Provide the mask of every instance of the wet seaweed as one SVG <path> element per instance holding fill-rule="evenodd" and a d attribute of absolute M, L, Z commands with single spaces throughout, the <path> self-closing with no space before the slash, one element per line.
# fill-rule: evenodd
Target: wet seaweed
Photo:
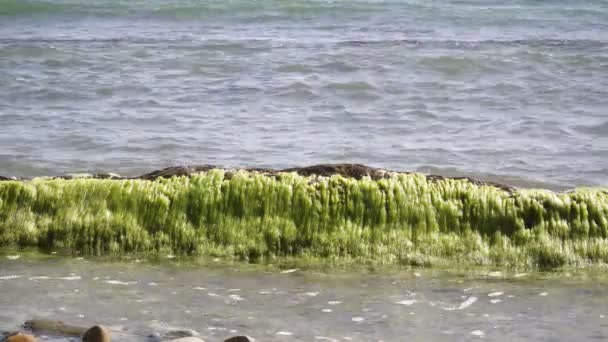
<path fill-rule="evenodd" d="M 358 171 L 358 176 L 302 174 L 297 172 L 229 171 L 207 168 L 193 173 L 165 177 L 161 174 L 142 179 L 40 179 L 0 182 L 0 246 L 36 247 L 42 250 L 65 249 L 96 255 L 139 253 L 169 253 L 181 255 L 213 255 L 253 261 L 271 260 L 276 257 L 347 259 L 397 264 L 428 265 L 447 262 L 463 264 L 550 268 L 608 263 L 608 195 L 604 189 L 580 189 L 563 194 L 544 190 L 511 189 L 473 182 L 468 179 L 432 178 L 416 173 L 388 173 L 375 177 Z"/>

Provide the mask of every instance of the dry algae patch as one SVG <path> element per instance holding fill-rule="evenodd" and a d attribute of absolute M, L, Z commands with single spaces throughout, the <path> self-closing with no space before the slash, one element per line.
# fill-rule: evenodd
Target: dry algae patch
<path fill-rule="evenodd" d="M 0 182 L 0 246 L 64 249 L 99 255 L 134 253 L 172 253 L 182 255 L 209 255 L 241 258 L 256 261 L 280 256 L 424 265 L 445 263 L 537 267 L 583 266 L 608 263 L 608 193 L 602 189 L 580 189 L 566 194 L 540 190 L 520 190 L 508 191 L 492 186 L 475 184 L 465 179 L 431 179 L 421 174 L 391 174 L 377 181 L 367 177 L 357 179 L 337 175 L 326 177 L 281 173 L 270 175 L 255 172 L 241 171 L 234 173 L 215 169 L 194 175 L 150 180 L 58 179 L 36 179 L 27 182 L 13 181 Z"/>

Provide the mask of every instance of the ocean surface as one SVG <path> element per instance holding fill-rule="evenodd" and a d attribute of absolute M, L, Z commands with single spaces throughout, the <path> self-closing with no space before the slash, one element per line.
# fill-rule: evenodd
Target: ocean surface
<path fill-rule="evenodd" d="M 603 0 L 522 0 L 506 1 L 484 0 L 211 0 L 203 1 L 181 0 L 0 0 L 0 175 L 26 177 L 77 172 L 109 171 L 132 175 L 175 164 L 213 164 L 232 167 L 285 167 L 327 162 L 354 162 L 399 170 L 490 178 L 516 184 L 561 188 L 608 184 L 608 2 Z"/>
<path fill-rule="evenodd" d="M 0 256 L 0 289 L 11 296 L 0 296 L 0 331 L 17 329 L 22 322 L 33 317 L 62 320 L 73 325 L 86 326 L 101 323 L 111 328 L 114 342 L 143 342 L 148 335 L 183 329 L 195 330 L 208 342 L 221 341 L 230 336 L 246 334 L 260 341 L 355 342 L 412 341 L 605 341 L 608 336 L 608 291 L 606 275 L 601 273 L 561 274 L 455 271 L 420 269 L 384 270 L 351 272 L 340 270 L 329 273 L 297 269 L 269 269 L 264 267 L 214 264 L 192 265 L 174 260 L 160 264 L 103 262 L 95 260 L 52 257 L 37 261 L 20 254 Z M 74 339 L 43 338 L 45 342 L 68 342 Z"/>

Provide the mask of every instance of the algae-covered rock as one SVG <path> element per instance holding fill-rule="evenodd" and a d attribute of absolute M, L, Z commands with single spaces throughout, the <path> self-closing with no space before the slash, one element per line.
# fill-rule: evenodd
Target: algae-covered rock
<path fill-rule="evenodd" d="M 262 169 L 226 170 L 203 166 L 175 167 L 153 172 L 134 179 L 37 179 L 26 182 L 0 182 L 0 246 L 71 250 L 86 254 L 164 253 L 176 255 L 210 255 L 252 261 L 272 260 L 277 257 L 286 257 L 418 265 L 450 263 L 491 266 L 552 268 L 608 263 L 608 192 L 604 189 L 582 189 L 561 193 L 544 190 L 520 189 L 463 178 L 449 178 L 412 173 L 389 172 L 356 164 L 335 164 L 278 170 Z"/>

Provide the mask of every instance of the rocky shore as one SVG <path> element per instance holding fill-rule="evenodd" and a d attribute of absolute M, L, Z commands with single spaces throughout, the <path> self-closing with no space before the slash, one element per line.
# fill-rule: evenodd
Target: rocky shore
<path fill-rule="evenodd" d="M 67 250 L 73 253 L 98 255 L 149 254 L 226 257 L 249 262 L 271 261 L 278 257 L 291 257 L 414 265 L 459 264 L 510 267 L 554 268 L 565 266 L 581 267 L 608 263 L 608 191 L 602 188 L 578 189 L 566 192 L 517 188 L 465 178 L 453 178 L 383 170 L 356 164 L 334 164 L 276 170 L 255 168 L 242 170 L 220 169 L 210 166 L 172 167 L 128 179 L 114 174 L 78 174 L 21 181 L 0 181 L 0 247 L 33 247 L 42 250 Z"/>
<path fill-rule="evenodd" d="M 211 165 L 172 166 L 133 177 L 124 177 L 116 173 L 70 173 L 63 175 L 46 177 L 50 179 L 62 179 L 66 180 L 75 179 L 110 179 L 119 180 L 130 179 L 155 180 L 159 178 L 170 178 L 176 176 L 185 176 L 189 177 L 193 175 L 212 170 L 221 170 L 225 171 L 226 179 L 230 179 L 231 175 L 239 171 L 252 172 L 268 176 L 275 176 L 282 173 L 295 173 L 302 176 L 314 176 L 329 177 L 334 175 L 338 175 L 359 180 L 365 177 L 369 177 L 373 180 L 378 180 L 388 178 L 392 175 L 399 174 L 408 174 L 412 172 L 400 171 L 394 171 L 371 167 L 360 164 L 318 164 L 312 166 L 281 169 L 255 168 L 227 168 Z M 437 175 L 427 175 L 428 180 L 434 182 L 446 179 L 465 180 L 473 184 L 480 186 L 484 185 L 491 186 L 510 192 L 516 189 L 511 186 L 494 182 L 477 180 L 469 177 L 448 177 Z M 0 181 L 13 181 L 17 180 L 26 181 L 30 179 L 13 176 L 0 176 Z"/>
<path fill-rule="evenodd" d="M 95 325 L 91 327 L 76 326 L 65 323 L 61 321 L 45 319 L 33 319 L 25 322 L 22 327 L 22 330 L 11 332 L 4 332 L 0 334 L 0 342 L 38 342 L 40 337 L 67 338 L 77 338 L 84 342 L 111 342 L 113 334 L 124 334 L 124 332 L 114 332 L 102 325 Z M 195 330 L 173 330 L 163 334 L 153 333 L 147 336 L 141 336 L 142 340 L 149 342 L 205 342 Z M 253 338 L 243 335 L 229 337 L 223 342 L 254 342 Z"/>

